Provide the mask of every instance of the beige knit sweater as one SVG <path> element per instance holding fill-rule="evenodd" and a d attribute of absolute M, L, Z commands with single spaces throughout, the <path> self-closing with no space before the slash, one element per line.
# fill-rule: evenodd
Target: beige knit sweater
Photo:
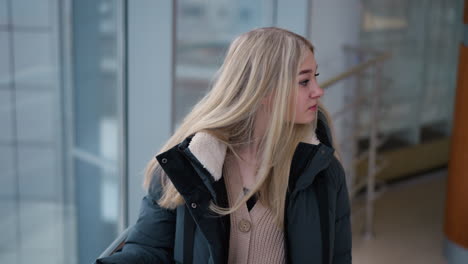
<path fill-rule="evenodd" d="M 258 201 L 249 213 L 246 204 L 231 215 L 231 225 L 229 255 L 229 264 L 260 263 L 285 263 L 285 250 L 284 233 L 278 228 L 274 222 L 272 213 Z M 215 181 L 219 181 L 224 174 L 227 189 L 229 204 L 234 204 L 243 194 L 243 190 L 242 181 L 238 169 L 232 161 L 232 157 L 227 152 L 227 146 L 222 142 L 213 136 L 205 132 L 198 132 L 193 138 L 189 146 L 190 150 L 210 173 Z M 320 143 L 316 136 L 315 131 L 311 131 L 311 134 L 306 143 L 316 144 Z"/>
<path fill-rule="evenodd" d="M 259 264 L 263 263 L 267 264 L 285 263 L 284 236 L 283 232 L 276 224 L 272 212 L 258 201 L 250 211 L 245 204 L 230 216 L 231 222 L 228 264 L 245 264 L 250 263 Z M 243 196 L 243 187 L 238 167 L 231 156 L 227 155 L 224 166 L 224 176 L 227 189 L 229 204 L 232 205 Z"/>

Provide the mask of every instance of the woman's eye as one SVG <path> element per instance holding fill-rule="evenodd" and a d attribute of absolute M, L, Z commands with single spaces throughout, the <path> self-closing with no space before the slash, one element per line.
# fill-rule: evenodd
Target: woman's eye
<path fill-rule="evenodd" d="M 307 85 L 309 81 L 308 78 L 307 80 L 301 81 L 299 84 L 302 86 L 307 86 Z"/>
<path fill-rule="evenodd" d="M 320 73 L 316 73 L 314 76 L 316 77 L 320 75 Z"/>

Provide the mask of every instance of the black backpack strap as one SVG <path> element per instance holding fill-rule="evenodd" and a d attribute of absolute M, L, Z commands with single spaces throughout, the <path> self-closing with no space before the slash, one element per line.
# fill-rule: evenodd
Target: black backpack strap
<path fill-rule="evenodd" d="M 193 253 L 194 239 L 195 223 L 187 207 L 185 205 L 184 222 L 184 252 L 183 263 L 186 264 L 192 264 L 193 262 Z"/>
<path fill-rule="evenodd" d="M 178 264 L 179 263 L 189 264 L 193 263 L 193 256 L 194 234 L 195 224 L 193 219 L 190 214 L 186 205 L 177 207 L 177 214 L 175 238 L 176 244 L 174 248 L 174 258 Z"/>
<path fill-rule="evenodd" d="M 328 194 L 327 189 L 328 189 L 325 178 L 318 176 L 315 186 L 317 195 L 318 197 L 318 201 L 320 216 L 321 237 L 322 243 L 322 256 L 323 264 L 330 264 L 329 239 L 329 232 L 330 228 L 329 227 L 328 198 Z"/>

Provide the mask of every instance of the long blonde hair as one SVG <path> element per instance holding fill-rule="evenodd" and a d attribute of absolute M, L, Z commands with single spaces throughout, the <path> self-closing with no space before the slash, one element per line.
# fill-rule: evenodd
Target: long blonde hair
<path fill-rule="evenodd" d="M 315 128 L 316 122 L 308 124 L 295 124 L 287 120 L 294 115 L 294 106 L 297 86 L 296 79 L 299 69 L 307 51 L 315 52 L 312 44 L 305 38 L 292 32 L 280 28 L 270 27 L 256 29 L 240 35 L 231 43 L 224 61 L 217 74 L 211 89 L 193 108 L 159 152 L 164 152 L 181 142 L 188 136 L 201 131 L 209 133 L 227 145 L 229 151 L 235 154 L 234 146 L 252 142 L 256 114 L 261 104 L 261 100 L 267 96 L 272 95 L 270 118 L 264 136 L 260 141 L 259 154 L 259 167 L 257 173 L 258 182 L 254 186 L 243 198 L 229 208 L 222 208 L 212 203 L 210 209 L 215 212 L 224 215 L 234 212 L 256 192 L 261 203 L 269 207 L 273 213 L 278 226 L 283 227 L 284 211 L 290 165 L 295 149 L 300 141 L 305 141 Z M 161 168 L 155 158 L 148 163 L 145 173 L 145 188 L 149 187 L 154 175 L 161 175 L 162 195 L 158 202 L 161 207 L 173 209 L 185 202 Z"/>

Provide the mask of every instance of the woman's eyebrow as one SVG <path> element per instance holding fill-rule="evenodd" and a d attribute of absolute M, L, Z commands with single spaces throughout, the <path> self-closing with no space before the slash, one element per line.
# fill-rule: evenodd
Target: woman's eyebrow
<path fill-rule="evenodd" d="M 301 71 L 300 70 L 299 75 L 310 73 L 313 72 L 311 69 L 306 69 Z M 315 73 L 318 69 L 318 65 L 317 63 Z"/>

